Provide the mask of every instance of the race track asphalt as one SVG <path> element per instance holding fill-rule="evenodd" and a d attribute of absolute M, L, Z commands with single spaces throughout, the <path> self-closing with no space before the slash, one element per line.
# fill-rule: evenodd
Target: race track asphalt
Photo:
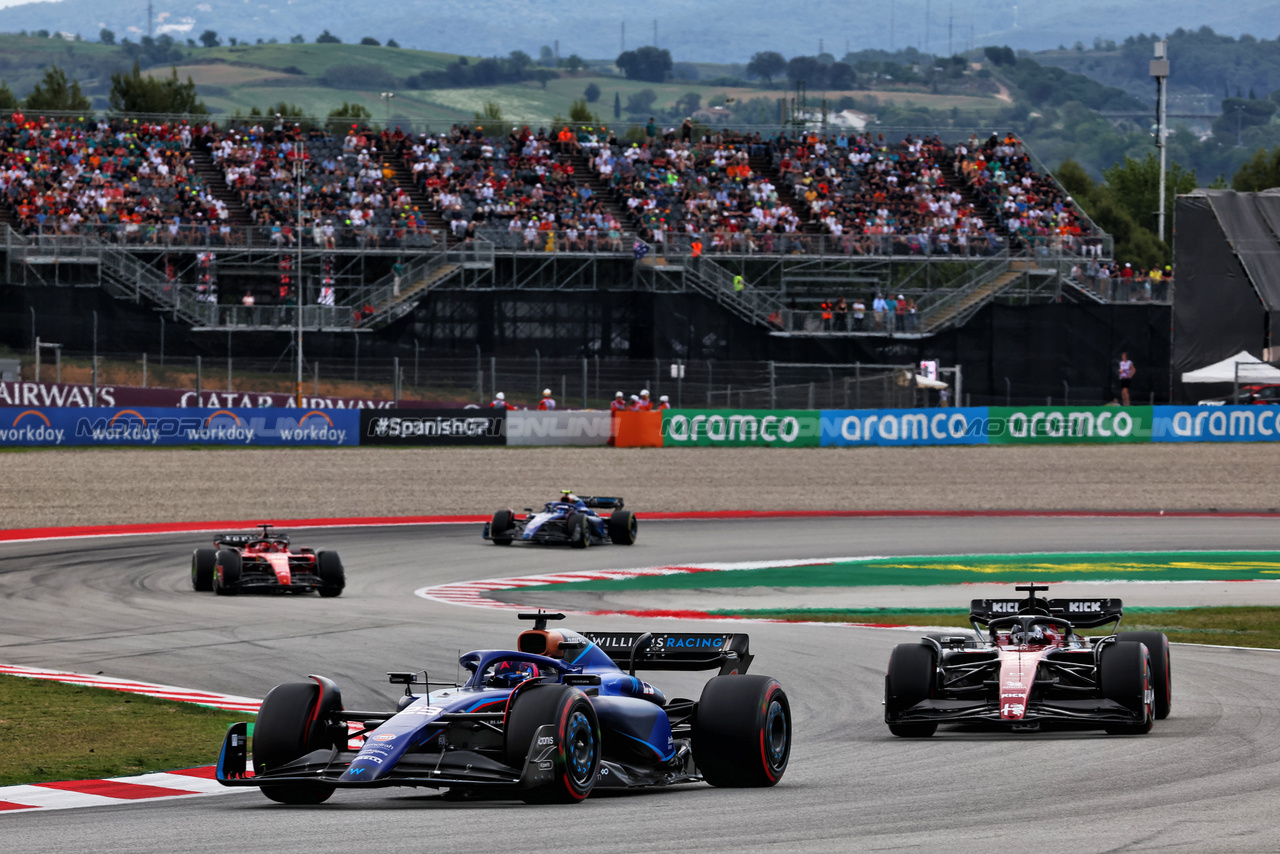
<path fill-rule="evenodd" d="M 447 803 L 430 790 L 341 791 L 321 807 L 282 807 L 251 791 L 230 796 L 0 816 L 0 849 L 13 852 L 270 851 L 277 852 L 460 851 L 738 852 L 785 846 L 789 854 L 843 850 L 985 851 L 1046 844 L 1068 851 L 1274 851 L 1276 790 L 1280 783 L 1280 652 L 1174 647 L 1174 713 L 1146 737 L 1118 737 L 1087 733 L 1004 734 L 945 730 L 932 740 L 906 741 L 891 737 L 880 716 L 884 669 L 892 645 L 914 638 L 897 631 L 749 623 L 755 672 L 778 676 L 788 691 L 795 716 L 795 743 L 787 776 L 771 790 L 720 790 L 698 784 L 639 794 L 599 795 L 572 807 L 529 807 L 511 802 Z M 294 543 L 338 549 L 350 582 L 342 598 L 247 596 L 225 599 L 190 591 L 189 556 L 201 534 L 17 543 L 0 546 L 0 660 L 261 697 L 275 684 L 319 672 L 339 681 L 347 707 L 385 708 L 399 692 L 385 682 L 385 671 L 427 668 L 434 680 L 454 674 L 457 651 L 510 645 L 519 627 L 510 612 L 463 608 L 427 601 L 412 593 L 426 584 L 573 569 L 635 567 L 685 562 L 871 555 L 1056 550 L 1274 548 L 1278 523 L 1264 519 L 853 518 L 642 523 L 638 545 L 579 551 L 494 548 L 479 541 L 477 525 L 299 531 Z M 668 695 L 697 696 L 704 674 L 652 674 Z M 565 624 L 578 629 L 645 627 L 641 620 L 582 616 Z M 661 629 L 705 628 L 706 623 L 661 621 Z"/>

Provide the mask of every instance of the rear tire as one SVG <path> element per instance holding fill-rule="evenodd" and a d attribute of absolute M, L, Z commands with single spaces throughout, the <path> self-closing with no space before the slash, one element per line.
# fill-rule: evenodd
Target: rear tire
<path fill-rule="evenodd" d="M 787 767 L 792 739 L 792 722 L 788 699 L 780 684 L 770 677 L 750 675 L 714 676 L 704 687 L 694 715 L 692 745 L 694 762 L 707 783 L 719 787 L 770 787 L 780 781 Z"/>
<path fill-rule="evenodd" d="M 1102 651 L 1099 682 L 1102 695 L 1106 698 L 1117 702 L 1143 717 L 1143 722 L 1134 724 L 1107 723 L 1104 730 L 1110 734 L 1144 734 L 1151 731 L 1154 718 L 1154 703 L 1152 687 L 1152 673 L 1150 655 L 1144 644 L 1128 641 L 1118 641 L 1109 645 Z"/>
<path fill-rule="evenodd" d="M 555 777 L 550 783 L 521 791 L 520 797 L 528 803 L 578 803 L 590 796 L 600 769 L 602 739 L 594 706 L 582 691 L 574 687 L 554 684 L 538 684 L 525 687 L 513 696 L 509 710 L 504 745 L 504 758 L 507 766 L 522 770 L 534 746 L 533 741 L 539 728 L 548 724 L 556 725 L 557 748 L 554 759 Z"/>
<path fill-rule="evenodd" d="M 490 524 L 490 538 L 495 545 L 508 546 L 512 544 L 512 537 L 503 535 L 513 527 L 513 513 L 509 510 L 500 510 L 495 513 Z"/>
<path fill-rule="evenodd" d="M 921 643 L 897 645 L 891 655 L 886 678 L 885 705 L 887 715 L 900 713 L 935 695 L 936 675 L 936 664 L 933 650 Z M 937 730 L 937 722 L 914 722 L 910 723 L 889 723 L 889 729 L 893 735 L 905 738 L 930 738 Z"/>
<path fill-rule="evenodd" d="M 623 509 L 615 511 L 608 519 L 608 533 L 612 543 L 620 545 L 631 545 L 635 543 L 638 524 L 634 515 L 628 510 Z"/>
<path fill-rule="evenodd" d="M 590 543 L 590 534 L 586 514 L 575 513 L 566 520 L 566 527 L 569 534 L 571 547 L 577 549 L 585 549 Z"/>
<path fill-rule="evenodd" d="M 216 561 L 214 581 L 214 592 L 218 595 L 227 596 L 236 595 L 239 591 L 239 586 L 242 576 L 242 561 L 240 553 L 231 549 L 219 549 L 216 554 Z"/>
<path fill-rule="evenodd" d="M 321 551 L 316 555 L 317 573 L 321 582 L 318 592 L 321 597 L 330 598 L 340 596 L 345 586 L 345 570 L 337 552 L 327 551 Z"/>
<path fill-rule="evenodd" d="M 214 588 L 214 578 L 216 569 L 217 553 L 215 549 L 209 548 L 200 548 L 193 552 L 192 560 L 191 577 L 193 589 L 198 592 L 211 592 Z"/>
<path fill-rule="evenodd" d="M 313 717 L 312 712 L 319 699 L 320 690 L 318 684 L 310 683 L 285 683 L 272 689 L 262 703 L 255 723 L 252 747 L 255 775 L 262 775 L 316 750 L 331 746 L 326 736 L 325 717 L 329 710 L 321 709 Z M 298 805 L 321 804 L 333 794 L 335 786 L 320 784 L 291 783 L 261 786 L 261 790 L 267 798 L 280 803 Z"/>
<path fill-rule="evenodd" d="M 1117 642 L 1137 642 L 1146 645 L 1150 657 L 1152 686 L 1155 696 L 1155 719 L 1162 720 L 1169 716 L 1171 709 L 1171 661 L 1169 640 L 1164 633 L 1152 631 L 1117 633 Z"/>

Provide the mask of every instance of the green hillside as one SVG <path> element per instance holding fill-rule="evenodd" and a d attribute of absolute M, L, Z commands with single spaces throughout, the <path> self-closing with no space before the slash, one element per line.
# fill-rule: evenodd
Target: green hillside
<path fill-rule="evenodd" d="M 445 53 L 355 44 L 278 43 L 192 47 L 164 37 L 150 43 L 109 45 L 7 34 L 0 36 L 0 75 L 20 98 L 29 92 L 53 63 L 78 80 L 98 110 L 107 106 L 111 74 L 138 61 L 145 72 L 161 74 L 176 66 L 180 79 L 192 78 L 203 101 L 214 114 L 245 114 L 254 108 L 265 110 L 282 101 L 300 108 L 305 114 L 322 116 L 345 102 L 360 103 L 377 119 L 400 118 L 436 123 L 469 120 L 489 102 L 498 104 L 506 121 L 546 124 L 555 116 L 565 116 L 591 83 L 600 89 L 599 100 L 590 107 L 603 123 L 629 124 L 655 113 L 667 124 L 676 123 L 692 103 L 702 107 L 730 103 L 742 121 L 772 125 L 778 118 L 777 101 L 792 94 L 788 89 L 747 84 L 715 85 L 700 81 L 641 82 L 612 73 L 609 61 L 593 61 L 590 68 L 574 73 L 531 67 L 547 79 L 462 87 L 444 86 L 449 67 L 462 62 L 471 67 L 494 61 Z M 904 114 L 918 121 L 930 111 L 946 111 L 986 119 L 1006 105 L 998 97 L 981 94 L 941 95 L 924 85 L 809 93 L 809 104 L 816 108 L 825 96 L 832 107 L 840 103 L 871 113 Z M 708 80 L 726 80 L 741 67 L 701 63 L 696 73 Z M 631 97 L 650 89 L 656 97 L 651 106 L 633 113 L 625 110 Z M 613 118 L 615 95 L 625 111 L 620 121 Z M 383 92 L 395 93 L 389 105 L 380 97 Z M 426 77 L 434 88 L 421 88 Z"/>

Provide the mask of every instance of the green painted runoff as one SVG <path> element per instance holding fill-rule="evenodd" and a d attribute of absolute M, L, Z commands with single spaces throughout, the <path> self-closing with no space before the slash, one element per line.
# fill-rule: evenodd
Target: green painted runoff
<path fill-rule="evenodd" d="M 770 587 L 854 587 L 896 585 L 927 586 L 979 582 L 996 583 L 1124 580 L 1129 581 L 1191 581 L 1280 580 L 1280 552 L 1236 551 L 1205 551 L 1197 552 L 1148 552 L 954 555 L 857 559 L 826 564 L 809 562 L 788 566 L 714 572 L 702 571 L 572 583 L 573 591 L 596 591 Z"/>

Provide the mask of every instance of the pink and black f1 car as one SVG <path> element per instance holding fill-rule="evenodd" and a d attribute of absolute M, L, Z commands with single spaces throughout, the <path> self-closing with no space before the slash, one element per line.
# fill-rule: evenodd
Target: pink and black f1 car
<path fill-rule="evenodd" d="M 315 591 L 322 597 L 337 597 L 345 587 L 345 571 L 338 554 L 332 551 L 315 551 L 309 548 L 291 550 L 288 535 L 272 531 L 270 524 L 265 524 L 255 533 L 220 534 L 215 537 L 214 548 L 199 548 L 193 552 L 191 572 L 193 588 L 197 591 L 212 591 L 219 595 L 234 595 L 243 591 L 262 591 L 300 593 Z"/>
<path fill-rule="evenodd" d="M 788 766 L 792 732 L 790 705 L 781 685 L 770 677 L 745 674 L 752 660 L 745 634 L 587 632 L 547 628 L 563 614 L 519 614 L 535 625 L 519 635 L 515 650 L 480 650 L 462 654 L 458 662 L 468 674 L 463 684 L 430 682 L 425 674 L 390 672 L 391 683 L 405 685 L 405 693 L 390 711 L 357 711 L 345 709 L 337 686 L 325 677 L 275 686 L 262 703 L 250 742 L 246 723 L 233 724 L 224 741 L 215 774 L 225 786 L 259 786 L 266 797 L 286 804 L 319 804 L 338 788 L 421 787 L 444 789 L 451 799 L 489 794 L 538 802 L 577 803 L 599 788 L 628 789 L 704 781 L 718 787 L 767 787 L 778 783 Z M 635 675 L 636 670 L 719 671 L 702 688 L 699 700 L 672 698 Z M 354 749 L 348 739 L 364 739 Z"/>
<path fill-rule="evenodd" d="M 1028 594 L 1026 599 L 972 600 L 970 618 L 976 633 L 928 634 L 919 643 L 898 645 L 891 654 L 886 678 L 885 720 L 894 736 L 929 737 L 941 723 L 992 725 L 1018 731 L 1036 731 L 1044 724 L 1103 729 L 1110 734 L 1143 734 L 1150 731 L 1155 720 L 1167 718 L 1171 705 L 1171 674 L 1169 642 L 1163 633 L 1151 631 L 1124 632 L 1103 637 L 1082 637 L 1077 631 L 1121 622 L 1123 611 L 1120 599 L 1040 599 L 1035 594 L 1049 588 L 1032 585 L 1015 588 Z"/>

